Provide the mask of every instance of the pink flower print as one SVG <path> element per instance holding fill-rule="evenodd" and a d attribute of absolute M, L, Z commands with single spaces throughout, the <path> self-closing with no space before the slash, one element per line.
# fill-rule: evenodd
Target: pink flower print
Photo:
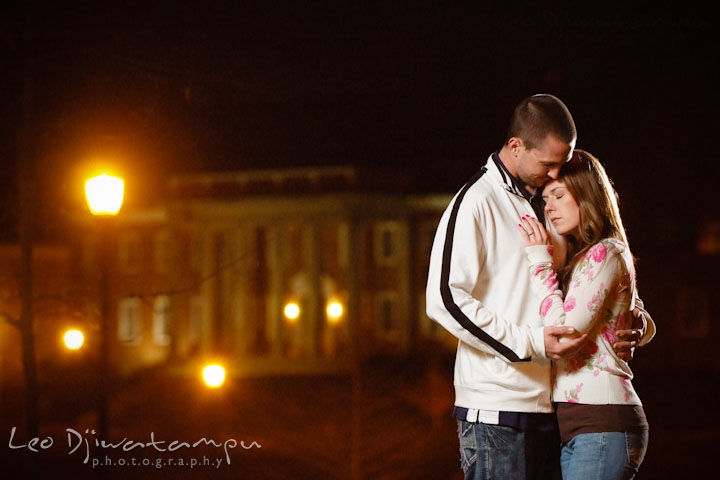
<path fill-rule="evenodd" d="M 534 276 L 540 276 L 542 275 L 545 268 L 543 265 L 538 265 L 535 267 Z"/>
<path fill-rule="evenodd" d="M 547 287 L 548 289 L 553 290 L 557 289 L 558 282 L 557 281 L 557 276 L 555 272 L 551 272 L 543 282 L 543 285 Z"/>
<path fill-rule="evenodd" d="M 571 311 L 575 308 L 576 304 L 576 300 L 575 297 L 570 296 L 565 300 L 563 308 L 566 313 Z"/>
<path fill-rule="evenodd" d="M 591 341 L 586 341 L 585 343 L 577 353 L 571 357 L 566 359 L 566 370 L 570 372 L 579 370 L 590 362 L 592 358 L 598 351 L 598 345 Z"/>
<path fill-rule="evenodd" d="M 611 345 L 615 343 L 617 339 L 616 332 L 615 334 L 615 330 L 616 329 L 611 326 L 607 326 L 603 329 L 602 334 L 606 341 Z"/>
<path fill-rule="evenodd" d="M 544 318 L 546 317 L 547 313 L 552 305 L 552 300 L 550 297 L 546 297 L 541 304 L 540 309 L 541 316 Z"/>
<path fill-rule="evenodd" d="M 592 371 L 594 377 L 598 377 L 602 371 L 608 371 L 607 360 L 607 354 L 600 354 L 589 359 L 585 366 L 588 370 Z"/>
<path fill-rule="evenodd" d="M 632 395 L 632 388 L 629 379 L 621 377 L 620 376 L 619 380 L 624 390 L 624 399 L 626 402 L 629 401 Z"/>
<path fill-rule="evenodd" d="M 599 287 L 598 293 L 593 296 L 587 305 L 588 311 L 593 312 L 597 311 L 602 305 L 604 301 L 605 296 L 607 295 L 607 291 L 605 288 L 604 283 L 601 283 Z"/>
<path fill-rule="evenodd" d="M 631 312 L 621 312 L 617 317 L 615 321 L 615 328 L 619 330 L 626 329 L 630 326 L 631 322 Z"/>
<path fill-rule="evenodd" d="M 566 389 L 565 394 L 566 400 L 570 403 L 579 403 L 579 394 L 581 391 L 584 384 L 580 382 L 580 384 L 575 387 L 575 388 L 568 391 Z"/>
<path fill-rule="evenodd" d="M 588 255 L 595 263 L 601 263 L 604 259 L 607 253 L 607 249 L 604 245 L 600 243 L 595 245 L 589 250 Z"/>

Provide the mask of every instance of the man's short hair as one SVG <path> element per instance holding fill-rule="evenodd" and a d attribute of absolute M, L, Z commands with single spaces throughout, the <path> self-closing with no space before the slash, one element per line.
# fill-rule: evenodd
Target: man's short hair
<path fill-rule="evenodd" d="M 577 132 L 573 118 L 565 104 L 555 96 L 547 94 L 538 94 L 524 99 L 515 109 L 511 118 L 506 142 L 513 137 L 521 138 L 527 149 L 539 148 L 548 135 L 552 135 L 561 141 L 570 144 L 576 140 Z"/>

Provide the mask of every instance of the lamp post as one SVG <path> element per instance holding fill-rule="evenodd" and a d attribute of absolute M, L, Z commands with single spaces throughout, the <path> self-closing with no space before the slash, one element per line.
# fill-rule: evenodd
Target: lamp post
<path fill-rule="evenodd" d="M 108 387 L 110 371 L 110 358 L 109 354 L 110 344 L 109 317 L 110 313 L 109 286 L 110 265 L 109 264 L 111 253 L 109 246 L 110 234 L 109 236 L 110 221 L 119 211 L 122 205 L 124 193 L 124 182 L 121 178 L 108 175 L 101 175 L 89 179 L 85 185 L 86 199 L 90 212 L 98 218 L 100 258 L 99 296 L 100 302 L 100 340 L 98 373 L 99 377 L 98 413 L 98 433 L 101 440 L 109 441 L 109 428 Z"/>

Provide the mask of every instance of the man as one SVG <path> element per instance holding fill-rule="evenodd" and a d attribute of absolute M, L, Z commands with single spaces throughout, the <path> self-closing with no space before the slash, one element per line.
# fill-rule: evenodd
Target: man
<path fill-rule="evenodd" d="M 530 276 L 518 227 L 521 216 L 530 215 L 544 221 L 541 186 L 557 177 L 560 167 L 571 157 L 577 137 L 573 118 L 564 103 L 552 95 L 535 95 L 522 101 L 514 110 L 505 144 L 500 151 L 491 155 L 486 164 L 455 196 L 441 219 L 432 249 L 427 289 L 427 314 L 459 339 L 455 368 L 455 415 L 458 420 L 462 465 L 467 479 L 493 478 L 512 479 L 559 479 L 559 439 L 551 401 L 551 368 L 549 360 L 572 355 L 580 348 L 586 336 L 580 336 L 570 327 L 543 327 L 538 304 L 530 289 Z M 640 335 L 634 332 L 617 332 L 622 339 L 622 355 L 628 358 Z"/>

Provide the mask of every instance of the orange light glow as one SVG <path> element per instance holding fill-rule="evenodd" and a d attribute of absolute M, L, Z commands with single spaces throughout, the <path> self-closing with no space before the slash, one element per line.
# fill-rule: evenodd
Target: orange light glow
<path fill-rule="evenodd" d="M 211 364 L 205 366 L 202 373 L 203 379 L 207 387 L 212 388 L 217 388 L 221 387 L 224 383 L 226 375 L 226 371 L 224 367 L 220 365 L 216 364 Z"/>
<path fill-rule="evenodd" d="M 63 341 L 66 348 L 70 350 L 78 350 L 83 347 L 84 341 L 84 334 L 80 330 L 74 329 L 70 329 L 65 332 L 63 336 Z"/>
<path fill-rule="evenodd" d="M 328 319 L 328 323 L 332 325 L 339 324 L 342 318 L 344 311 L 343 305 L 339 301 L 334 301 L 327 304 L 326 312 Z"/>
<path fill-rule="evenodd" d="M 124 181 L 122 178 L 104 174 L 89 179 L 85 184 L 86 199 L 89 209 L 93 215 L 116 215 L 119 211 L 122 205 L 124 193 Z"/>
<path fill-rule="evenodd" d="M 290 302 L 284 306 L 284 314 L 286 318 L 289 322 L 294 323 L 299 319 L 301 311 L 300 306 L 296 303 Z"/>

